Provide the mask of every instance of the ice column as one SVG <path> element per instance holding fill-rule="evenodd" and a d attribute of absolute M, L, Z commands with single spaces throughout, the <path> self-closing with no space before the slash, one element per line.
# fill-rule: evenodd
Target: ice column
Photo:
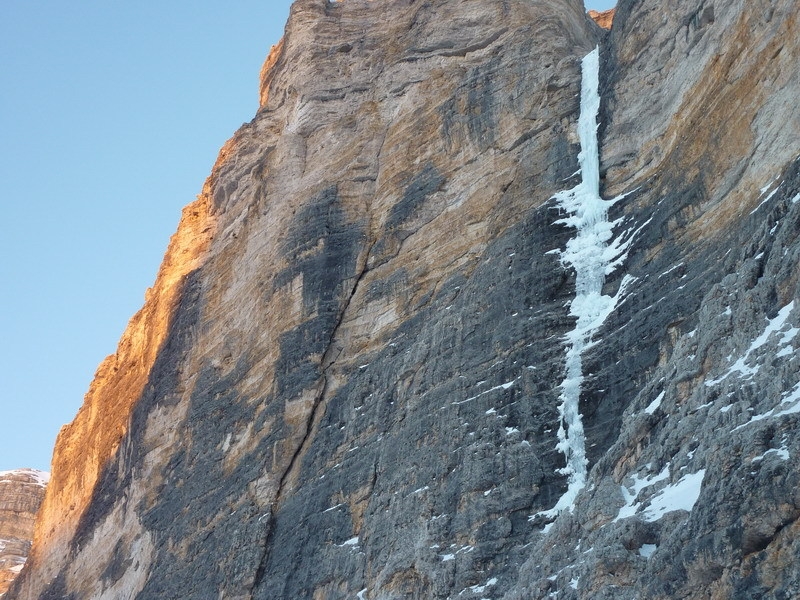
<path fill-rule="evenodd" d="M 600 104 L 598 92 L 599 68 L 599 49 L 596 48 L 582 59 L 581 103 L 578 130 L 581 150 L 578 156 L 581 181 L 575 188 L 557 193 L 554 199 L 567 216 L 555 222 L 576 229 L 575 234 L 560 253 L 562 264 L 576 271 L 576 295 L 570 305 L 570 314 L 576 318 L 575 328 L 566 335 L 565 376 L 560 386 L 561 391 L 559 408 L 560 422 L 557 448 L 566 457 L 566 465 L 560 472 L 568 476 L 568 489 L 553 508 L 540 514 L 553 517 L 566 508 L 572 510 L 576 496 L 585 485 L 587 477 L 584 428 L 578 405 L 584 378 L 582 362 L 582 353 L 593 344 L 592 336 L 615 307 L 630 279 L 626 277 L 614 298 L 601 293 L 606 278 L 625 258 L 632 236 L 623 234 L 614 240 L 613 229 L 618 223 L 608 221 L 608 208 L 619 199 L 603 200 L 599 194 L 599 165 L 597 131 L 597 116 Z"/>

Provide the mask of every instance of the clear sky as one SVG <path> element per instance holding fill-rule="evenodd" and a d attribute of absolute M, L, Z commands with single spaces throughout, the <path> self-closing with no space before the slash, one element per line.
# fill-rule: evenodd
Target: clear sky
<path fill-rule="evenodd" d="M 183 208 L 201 189 L 221 146 L 243 122 L 251 120 L 257 108 L 259 70 L 271 45 L 280 40 L 291 0 L 239 0 L 228 4 L 174 1 L 109 2 L 105 0 L 1 0 L 0 5 L 0 199 L 6 224 L 0 238 L 0 470 L 28 467 L 48 470 L 57 430 L 73 418 L 101 360 L 113 352 L 129 318 L 140 308 Z M 614 2 L 587 0 L 587 8 L 605 10 Z"/>

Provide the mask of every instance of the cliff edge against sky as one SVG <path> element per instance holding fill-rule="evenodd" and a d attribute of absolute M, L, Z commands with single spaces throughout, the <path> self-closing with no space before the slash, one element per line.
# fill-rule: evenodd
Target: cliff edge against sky
<path fill-rule="evenodd" d="M 794 100 L 800 92 L 798 25 L 792 0 L 775 0 L 763 11 L 733 0 L 622 1 L 609 33 L 597 26 L 574 0 L 295 1 L 284 37 L 263 68 L 259 112 L 225 146 L 199 199 L 187 208 L 145 306 L 132 320 L 115 355 L 103 362 L 78 417 L 60 434 L 30 559 L 6 598 L 362 598 L 788 598 L 800 593 L 797 535 L 800 378 L 795 349 L 800 328 L 800 123 Z M 587 55 L 599 44 L 599 143 L 592 212 L 575 199 L 588 197 Z"/>

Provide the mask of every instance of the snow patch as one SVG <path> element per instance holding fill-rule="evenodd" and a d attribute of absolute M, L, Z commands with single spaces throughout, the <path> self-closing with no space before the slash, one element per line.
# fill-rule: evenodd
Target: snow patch
<path fill-rule="evenodd" d="M 760 207 L 769 201 L 774 195 L 778 190 L 780 186 L 778 186 L 769 193 L 750 213 L 751 215 L 758 211 Z M 762 195 L 770 187 L 768 186 L 761 189 Z"/>
<path fill-rule="evenodd" d="M 0 477 L 15 475 L 25 475 L 32 479 L 32 483 L 45 487 L 50 479 L 50 474 L 51 473 L 28 468 L 0 471 Z"/>
<path fill-rule="evenodd" d="M 798 382 L 793 389 L 785 393 L 781 403 L 766 413 L 752 416 L 749 421 L 736 427 L 731 431 L 736 431 L 756 422 L 769 418 L 775 418 L 793 414 L 800 413 L 800 382 Z M 790 405 L 782 410 L 777 410 L 784 405 Z"/>
<path fill-rule="evenodd" d="M 500 389 L 504 390 L 508 389 L 514 385 L 517 379 L 501 384 L 487 390 L 476 395 L 461 401 L 455 401 L 450 404 L 455 405 L 459 405 L 467 403 L 472 401 L 482 396 Z M 476 386 L 480 385 L 486 382 L 480 381 Z"/>
<path fill-rule="evenodd" d="M 681 262 L 672 267 L 666 271 L 660 274 L 658 278 L 665 276 L 670 273 L 684 265 L 684 264 L 685 263 Z"/>
<path fill-rule="evenodd" d="M 749 379 L 759 371 L 760 365 L 751 366 L 747 363 L 751 354 L 766 344 L 773 334 L 781 333 L 785 326 L 788 318 L 794 308 L 794 300 L 779 311 L 775 318 L 767 320 L 767 325 L 760 335 L 753 341 L 743 356 L 737 359 L 735 363 L 721 377 L 704 382 L 707 387 L 712 387 L 720 383 L 730 376 L 735 374 L 744 379 Z M 788 331 L 784 332 L 778 343 L 779 352 L 792 341 L 800 329 L 791 326 Z"/>
<path fill-rule="evenodd" d="M 705 468 L 695 473 L 684 475 L 678 482 L 663 489 L 651 499 L 649 507 L 643 513 L 644 521 L 653 522 L 658 520 L 668 513 L 677 510 L 691 511 L 699 497 L 705 472 Z"/>
<path fill-rule="evenodd" d="M 492 578 L 482 585 L 476 585 L 472 586 L 468 589 L 474 593 L 482 593 L 491 587 L 497 584 L 497 578 Z"/>
<path fill-rule="evenodd" d="M 625 486 L 619 486 L 626 504 L 621 508 L 613 522 L 635 515 L 642 503 L 636 502 L 636 499 L 642 490 L 669 477 L 669 471 L 670 463 L 667 463 L 659 474 L 642 478 L 635 474 L 630 477 L 634 483 L 629 488 Z"/>
<path fill-rule="evenodd" d="M 767 450 L 762 454 L 753 458 L 750 463 L 753 464 L 763 461 L 768 455 L 772 454 L 776 454 L 778 458 L 785 461 L 790 459 L 790 455 L 788 449 L 785 445 L 780 448 L 776 449 L 775 448 Z"/>
<path fill-rule="evenodd" d="M 662 391 L 645 409 L 645 413 L 649 414 L 653 414 L 659 407 L 661 403 L 665 396 L 665 391 Z"/>
<path fill-rule="evenodd" d="M 638 551 L 640 556 L 646 558 L 650 558 L 657 548 L 657 545 L 653 544 L 643 544 Z"/>

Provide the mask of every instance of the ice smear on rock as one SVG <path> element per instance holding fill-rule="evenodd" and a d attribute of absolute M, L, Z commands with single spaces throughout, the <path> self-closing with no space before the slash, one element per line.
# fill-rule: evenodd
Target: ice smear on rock
<path fill-rule="evenodd" d="M 608 200 L 601 199 L 599 192 L 599 159 L 597 135 L 597 116 L 600 104 L 598 92 L 599 72 L 599 48 L 596 48 L 582 59 L 581 103 L 578 130 L 581 149 L 578 158 L 582 180 L 575 188 L 557 193 L 554 197 L 558 207 L 568 215 L 555 222 L 576 229 L 575 234 L 560 253 L 562 264 L 576 271 L 576 295 L 570 305 L 570 314 L 576 318 L 575 328 L 566 337 L 565 377 L 560 386 L 561 390 L 559 411 L 560 421 L 557 449 L 565 455 L 566 465 L 560 472 L 568 477 L 568 489 L 552 509 L 535 514 L 551 518 L 565 509 L 572 510 L 575 498 L 586 483 L 587 471 L 584 430 L 579 408 L 579 399 L 584 378 L 582 360 L 582 353 L 592 346 L 592 337 L 623 297 L 626 288 L 635 278 L 625 275 L 615 296 L 603 295 L 602 290 L 606 277 L 625 261 L 629 247 L 637 231 L 627 230 L 615 238 L 612 231 L 621 221 L 608 221 L 608 209 L 623 196 Z"/>

